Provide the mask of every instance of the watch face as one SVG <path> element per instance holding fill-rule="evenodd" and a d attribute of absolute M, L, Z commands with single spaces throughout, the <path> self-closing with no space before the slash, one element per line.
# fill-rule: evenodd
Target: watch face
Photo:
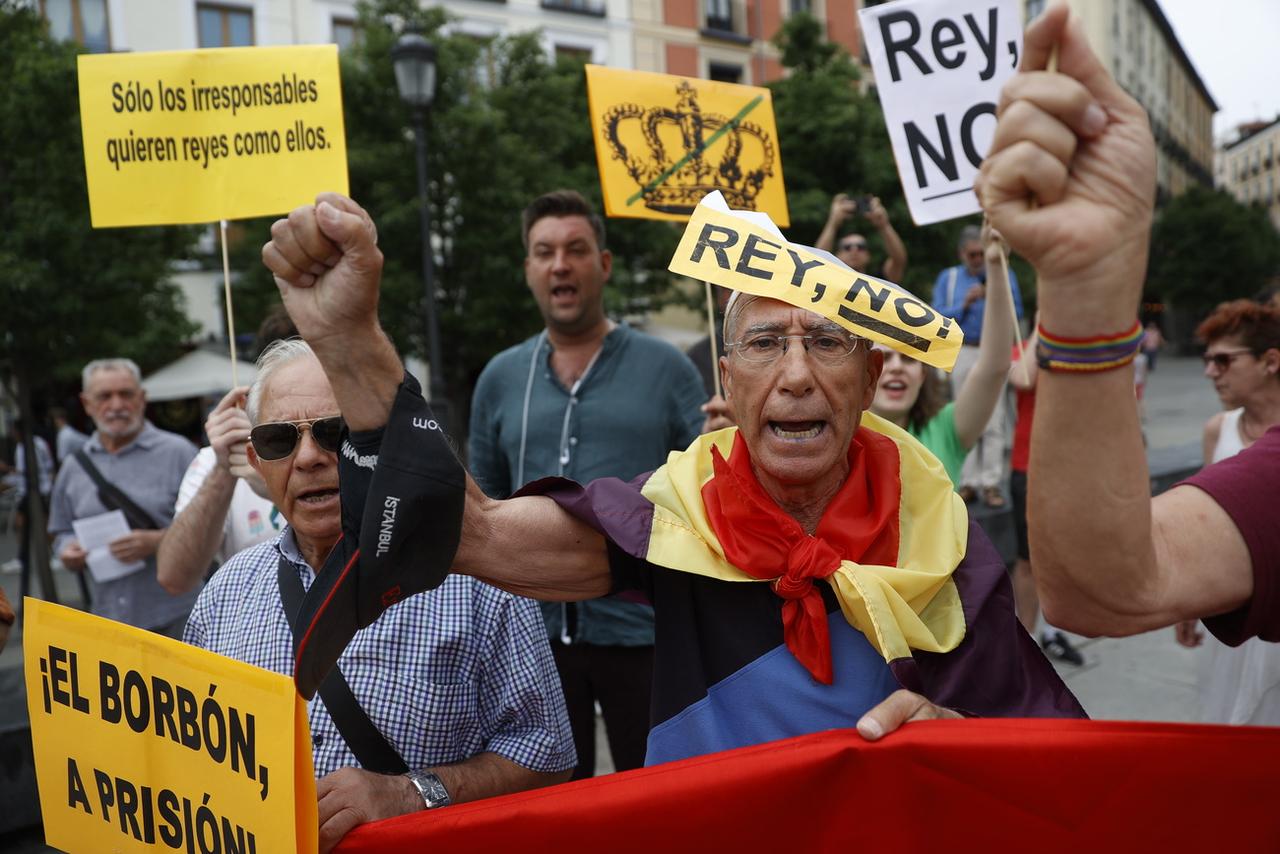
<path fill-rule="evenodd" d="M 440 780 L 434 775 L 429 775 L 428 779 L 425 781 L 424 790 L 431 806 L 445 805 L 449 803 L 449 795 L 446 789 Z"/>
<path fill-rule="evenodd" d="M 451 801 L 448 791 L 436 775 L 429 772 L 411 772 L 409 776 L 421 794 L 428 809 L 449 805 Z"/>

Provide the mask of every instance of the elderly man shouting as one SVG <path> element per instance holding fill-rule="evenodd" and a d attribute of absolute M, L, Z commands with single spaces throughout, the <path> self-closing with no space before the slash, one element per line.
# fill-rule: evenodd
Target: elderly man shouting
<path fill-rule="evenodd" d="M 739 297 L 726 316 L 728 354 L 720 364 L 736 427 L 701 437 L 654 472 L 629 482 L 603 478 L 584 487 L 557 478 L 538 481 L 508 501 L 489 500 L 468 480 L 452 569 L 527 596 L 568 601 L 626 591 L 652 602 L 657 620 L 652 723 L 647 762 L 654 763 L 852 724 L 875 706 L 887 702 L 861 729 L 874 738 L 912 717 L 946 715 L 1081 716 L 1084 712 L 1016 621 L 1010 587 L 1000 557 L 966 514 L 939 463 L 910 436 L 864 411 L 872 399 L 884 356 L 827 318 L 775 299 Z M 358 370 L 365 382 L 337 403 L 393 436 L 411 432 L 401 414 L 409 386 L 375 318 L 381 260 L 368 216 L 348 198 L 326 195 L 277 224 L 263 254 L 302 336 L 315 342 L 324 369 L 338 379 Z M 438 580 L 406 560 L 399 577 L 410 590 Z M 328 616 L 321 611 L 311 632 L 326 632 Z M 436 515 L 423 503 L 415 519 L 425 523 Z"/>
<path fill-rule="evenodd" d="M 537 605 L 469 578 L 455 575 L 435 590 L 399 601 L 353 638 L 309 710 L 319 802 L 320 840 L 326 850 L 358 823 L 539 786 L 565 780 L 576 761 L 559 684 Z M 243 551 L 221 568 L 202 592 L 186 629 L 188 643 L 282 673 L 292 671 L 294 640 L 290 625 L 304 596 L 344 531 L 340 514 L 338 449 L 358 463 L 342 476 L 357 479 L 368 436 L 358 416 L 348 437 L 333 388 L 308 344 L 294 338 L 277 342 L 264 352 L 245 409 L 252 425 L 248 455 L 288 524 L 276 538 Z"/>

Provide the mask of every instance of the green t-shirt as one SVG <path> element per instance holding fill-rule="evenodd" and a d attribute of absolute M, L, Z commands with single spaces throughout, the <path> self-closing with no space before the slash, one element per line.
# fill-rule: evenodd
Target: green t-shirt
<path fill-rule="evenodd" d="M 941 461 L 954 485 L 958 485 L 963 464 L 968 452 L 962 445 L 956 431 L 954 416 L 955 402 L 950 402 L 920 429 L 912 428 L 908 431 Z"/>

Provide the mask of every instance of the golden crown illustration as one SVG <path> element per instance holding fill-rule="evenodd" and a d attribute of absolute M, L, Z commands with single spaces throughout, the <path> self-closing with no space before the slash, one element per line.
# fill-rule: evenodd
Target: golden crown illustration
<path fill-rule="evenodd" d="M 697 90 L 685 79 L 676 89 L 678 100 L 675 108 L 657 106 L 646 109 L 640 104 L 625 103 L 612 106 L 604 115 L 604 132 L 614 159 L 623 161 L 630 176 L 637 184 L 647 208 L 665 213 L 690 214 L 704 195 L 719 190 L 731 208 L 754 210 L 756 197 L 766 179 L 772 176 L 775 153 L 773 141 L 760 126 L 731 119 L 719 114 L 703 113 L 697 101 Z M 760 147 L 759 159 L 746 170 L 742 161 L 744 137 L 757 139 Z M 682 149 L 673 158 L 662 139 L 661 130 L 672 126 L 678 129 Z M 713 162 L 706 156 L 707 150 L 723 136 L 728 140 L 717 160 Z M 637 127 L 644 144 L 628 147 L 623 137 L 640 142 L 636 135 Z"/>

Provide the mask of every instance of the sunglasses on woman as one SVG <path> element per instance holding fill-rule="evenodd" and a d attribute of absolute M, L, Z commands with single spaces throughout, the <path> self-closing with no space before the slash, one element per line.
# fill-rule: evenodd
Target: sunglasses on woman
<path fill-rule="evenodd" d="M 307 428 L 318 446 L 324 450 L 337 453 L 344 424 L 341 416 L 330 416 L 324 418 L 293 421 L 273 422 L 257 425 L 251 429 L 250 438 L 258 458 L 268 461 L 281 460 L 292 455 L 300 442 L 302 431 Z"/>
<path fill-rule="evenodd" d="M 1254 354 L 1254 351 L 1247 349 L 1236 349 L 1238 350 L 1222 351 L 1214 353 L 1205 353 L 1202 358 L 1206 369 L 1212 364 L 1217 370 L 1224 371 L 1228 369 L 1236 359 L 1243 355 L 1250 354 Z"/>

